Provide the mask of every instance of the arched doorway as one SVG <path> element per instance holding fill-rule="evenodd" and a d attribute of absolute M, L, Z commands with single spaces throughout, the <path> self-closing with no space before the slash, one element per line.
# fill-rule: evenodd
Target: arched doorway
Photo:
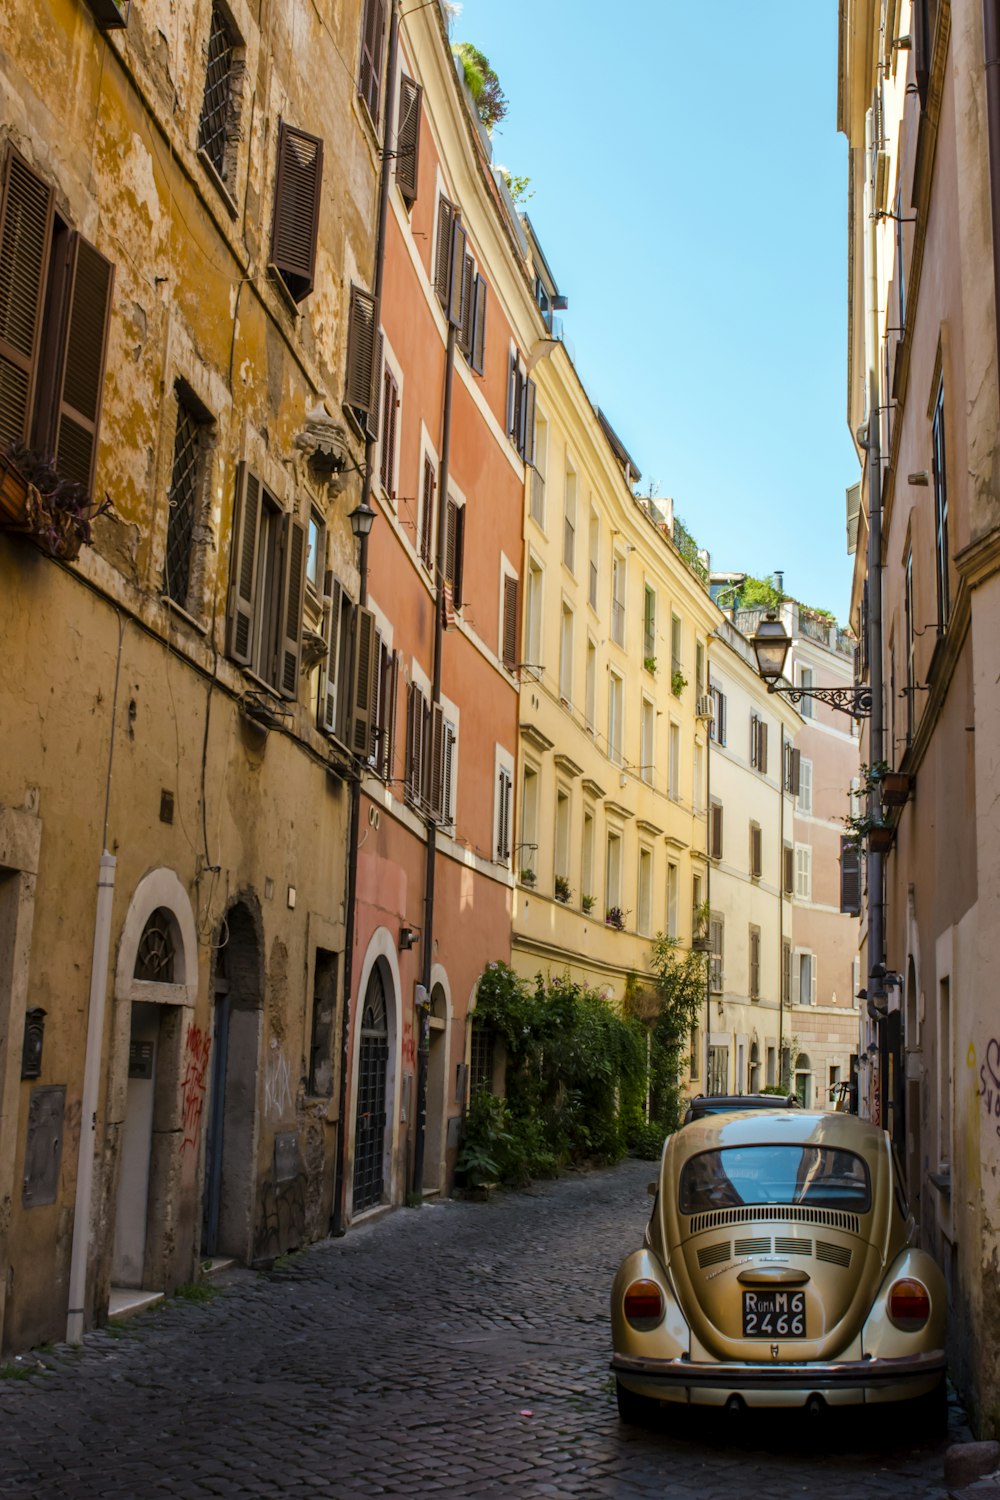
<path fill-rule="evenodd" d="M 447 1047 L 447 1001 L 442 985 L 436 984 L 431 993 L 429 1021 L 429 1045 L 426 1100 L 426 1136 L 422 1187 L 425 1191 L 440 1191 L 442 1178 L 445 1126 Z"/>
<path fill-rule="evenodd" d="M 386 984 L 382 961 L 376 961 L 369 975 L 357 1044 L 358 1048 L 352 1212 L 356 1215 L 380 1203 L 385 1192 L 385 1152 L 387 1077 L 389 1054 L 389 1032 Z"/>
<path fill-rule="evenodd" d="M 812 1089 L 813 1083 L 810 1058 L 804 1053 L 800 1053 L 796 1056 L 794 1079 L 794 1091 L 801 1105 L 805 1108 L 811 1108 L 813 1104 Z"/>
<path fill-rule="evenodd" d="M 229 909 L 219 936 L 214 988 L 211 1078 L 205 1166 L 202 1249 L 207 1256 L 224 1255 L 246 1261 L 251 1258 L 251 1245 L 258 1067 L 261 1009 L 263 994 L 261 951 L 254 914 L 242 900 Z"/>

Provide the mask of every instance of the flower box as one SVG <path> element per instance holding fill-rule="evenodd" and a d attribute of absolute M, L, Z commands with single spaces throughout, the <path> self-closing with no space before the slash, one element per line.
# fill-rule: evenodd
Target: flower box
<path fill-rule="evenodd" d="M 30 492 L 32 487 L 10 459 L 0 456 L 0 528 L 14 530 L 30 530 L 33 502 Z"/>
<path fill-rule="evenodd" d="M 21 445 L 12 445 L 0 458 L 0 529 L 22 533 L 47 554 L 64 561 L 76 560 L 82 546 L 92 541 L 91 523 L 94 517 L 110 510 L 110 498 L 96 506 L 82 484 L 62 478 L 51 460 L 43 459 Z"/>
<path fill-rule="evenodd" d="M 869 829 L 867 837 L 869 851 L 874 852 L 888 852 L 891 848 L 894 839 L 895 829 L 891 824 L 875 824 Z"/>
<path fill-rule="evenodd" d="M 901 807 L 905 804 L 912 789 L 912 778 L 910 774 L 905 772 L 887 772 L 880 781 L 881 798 L 884 805 L 892 807 Z"/>

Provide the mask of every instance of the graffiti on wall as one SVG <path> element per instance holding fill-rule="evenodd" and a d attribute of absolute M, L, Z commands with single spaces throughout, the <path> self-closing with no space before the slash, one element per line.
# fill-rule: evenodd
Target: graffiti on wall
<path fill-rule="evenodd" d="M 186 1033 L 184 1048 L 185 1071 L 182 1082 L 182 1133 L 181 1152 L 196 1147 L 205 1094 L 206 1077 L 211 1045 L 209 1032 L 191 1022 Z"/>
<path fill-rule="evenodd" d="M 306 1215 L 305 1175 L 300 1173 L 290 1181 L 278 1182 L 266 1179 L 259 1185 L 254 1243 L 254 1260 L 271 1260 L 304 1243 Z"/>
<path fill-rule="evenodd" d="M 987 1118 L 996 1122 L 996 1133 L 1000 1138 L 1000 1039 L 991 1038 L 987 1045 L 985 1062 L 979 1066 L 979 1097 Z"/>
<path fill-rule="evenodd" d="M 416 1047 L 413 1029 L 410 1025 L 406 1023 L 402 1045 L 402 1054 L 404 1066 L 411 1068 L 415 1068 Z"/>
<path fill-rule="evenodd" d="M 287 1059 L 279 1049 L 271 1052 L 267 1058 L 265 1072 L 265 1112 L 268 1117 L 280 1119 L 293 1104 L 291 1089 L 289 1065 Z"/>

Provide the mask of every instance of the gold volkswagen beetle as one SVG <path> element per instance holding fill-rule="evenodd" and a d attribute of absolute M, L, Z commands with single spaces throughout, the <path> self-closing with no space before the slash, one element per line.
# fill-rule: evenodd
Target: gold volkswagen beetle
<path fill-rule="evenodd" d="M 620 1417 L 642 1423 L 664 1402 L 730 1408 L 837 1406 L 918 1399 L 938 1421 L 944 1416 L 946 1286 L 934 1259 L 914 1245 L 914 1232 L 888 1136 L 877 1127 L 847 1114 L 787 1109 L 711 1116 L 684 1126 L 665 1143 L 653 1210 L 642 1247 L 626 1257 L 615 1278 L 612 1294 L 613 1361 Z"/>

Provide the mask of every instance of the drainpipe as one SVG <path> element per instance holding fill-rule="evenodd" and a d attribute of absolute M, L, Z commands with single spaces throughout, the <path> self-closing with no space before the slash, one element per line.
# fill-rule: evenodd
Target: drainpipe
<path fill-rule="evenodd" d="M 342 1011 L 340 1080 L 338 1095 L 338 1137 L 333 1194 L 331 1233 L 338 1238 L 346 1232 L 346 1179 L 348 1130 L 346 1122 L 353 960 L 356 933 L 357 877 L 363 767 L 359 767 L 359 776 L 351 781 L 345 901 L 345 936 Z M 380 310 L 384 273 L 386 232 L 389 192 L 396 156 L 389 147 L 394 125 L 395 88 L 394 82 L 398 49 L 399 0 L 392 0 L 387 55 L 383 145 L 381 159 L 372 293 Z M 368 434 L 366 438 L 361 500 L 362 507 L 370 504 L 377 438 Z M 369 538 L 366 534 L 359 541 L 359 607 L 367 605 L 368 551 Z M 376 370 L 375 379 L 381 379 L 381 372 Z"/>
<path fill-rule="evenodd" d="M 779 894 L 778 989 L 779 1012 L 778 1049 L 778 1079 L 779 1087 L 783 1085 L 784 1075 L 784 937 L 785 891 L 784 877 L 785 869 L 784 833 L 785 819 L 785 765 L 786 745 L 785 728 L 782 722 L 780 729 L 779 790 L 779 869 L 778 890 Z M 789 1084 L 792 1077 L 789 1071 Z"/>
<path fill-rule="evenodd" d="M 116 859 L 107 849 L 114 743 L 123 641 L 127 619 L 119 616 L 119 635 L 111 718 L 101 855 L 99 866 L 83 1086 L 68 1296 L 66 1342 L 79 1345 L 83 1337 L 86 1313 L 87 1274 L 90 1249 L 94 1168 L 97 1139 L 97 1120 L 111 941 Z"/>
<path fill-rule="evenodd" d="M 422 937 L 422 970 L 423 1002 L 419 1007 L 419 1027 L 413 1168 L 411 1192 L 419 1203 L 421 1197 L 426 1135 L 427 1082 L 430 1039 L 430 1002 L 434 933 L 436 858 L 436 825 L 429 820 L 427 828 L 424 931 Z M 444 597 L 453 382 L 458 329 L 449 318 L 447 340 L 438 505 L 435 571 L 434 649 L 433 653 L 432 704 L 440 704 L 444 625 Z"/>

